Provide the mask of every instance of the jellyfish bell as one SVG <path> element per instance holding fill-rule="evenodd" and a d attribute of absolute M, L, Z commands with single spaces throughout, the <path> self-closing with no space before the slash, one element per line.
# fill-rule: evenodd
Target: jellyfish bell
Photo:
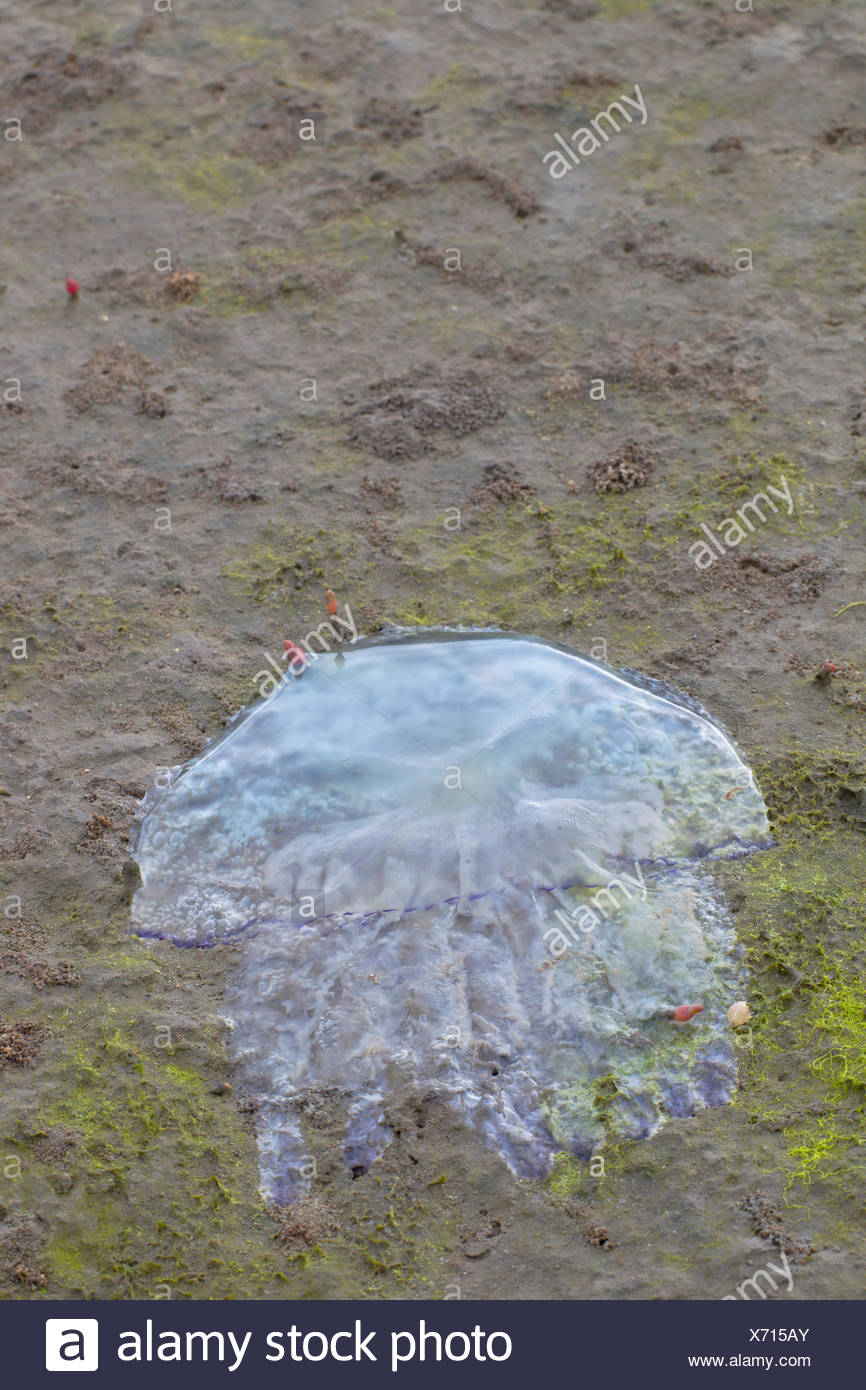
<path fill-rule="evenodd" d="M 730 916 L 707 867 L 713 859 L 769 844 L 766 812 L 754 780 L 726 735 L 704 712 L 652 682 L 605 669 L 552 642 L 498 633 L 423 632 L 372 639 L 311 661 L 304 676 L 253 707 L 148 806 L 137 841 L 142 883 L 132 902 L 132 927 L 139 937 L 210 948 L 236 943 L 226 994 L 237 1066 L 247 1090 L 257 1095 L 263 1191 L 286 1201 L 308 1180 L 303 1113 L 311 1095 L 338 1092 L 346 1119 L 344 1154 L 350 1171 L 370 1166 L 390 1140 L 387 1100 L 416 1091 L 440 1095 L 520 1174 L 543 1175 L 556 1148 L 588 1153 L 606 1138 L 652 1134 L 667 1114 L 686 1114 L 729 1097 L 737 1072 L 723 1004 L 743 986 Z M 682 1001 L 702 1001 L 705 1010 L 684 1029 L 669 1022 Z"/>

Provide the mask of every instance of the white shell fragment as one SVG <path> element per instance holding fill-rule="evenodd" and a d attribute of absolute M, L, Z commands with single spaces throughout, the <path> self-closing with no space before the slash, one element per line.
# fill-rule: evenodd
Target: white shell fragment
<path fill-rule="evenodd" d="M 748 1023 L 752 1017 L 750 1007 L 746 1001 L 737 1001 L 730 1006 L 727 1012 L 728 1022 L 731 1028 L 738 1028 Z"/>

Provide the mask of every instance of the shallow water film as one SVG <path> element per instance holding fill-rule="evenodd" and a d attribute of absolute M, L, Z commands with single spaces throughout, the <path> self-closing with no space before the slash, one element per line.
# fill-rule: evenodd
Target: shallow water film
<path fill-rule="evenodd" d="M 407 1089 L 443 1096 L 519 1174 L 542 1176 L 558 1148 L 588 1156 L 608 1139 L 648 1136 L 667 1115 L 686 1115 L 729 1098 L 737 1071 L 725 1013 L 741 985 L 734 932 L 706 861 L 768 844 L 766 811 L 751 774 L 719 727 L 660 688 L 650 689 L 541 640 L 504 635 L 435 632 L 372 640 L 319 656 L 244 716 L 165 790 L 142 821 L 137 852 L 143 882 L 133 901 L 133 930 L 140 936 L 198 948 L 235 943 L 226 1000 L 243 1085 L 256 1102 L 263 1190 L 278 1201 L 293 1198 L 308 1180 L 303 1118 L 318 1090 L 341 1095 L 346 1111 L 345 1163 L 366 1170 L 389 1142 L 388 1096 Z M 704 1010 L 684 1024 L 671 1017 L 678 1006 L 701 1004 Z"/>

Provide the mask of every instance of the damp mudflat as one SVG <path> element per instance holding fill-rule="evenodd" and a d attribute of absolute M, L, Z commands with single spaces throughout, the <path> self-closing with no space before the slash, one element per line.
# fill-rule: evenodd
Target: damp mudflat
<path fill-rule="evenodd" d="M 722 729 L 661 686 L 600 667 L 553 643 L 517 635 L 433 632 L 380 638 L 319 656 L 244 715 L 160 794 L 141 824 L 137 853 L 144 881 L 133 902 L 133 931 L 181 947 L 237 946 L 227 991 L 234 1051 L 245 1088 L 256 1097 L 263 1188 L 271 1197 L 291 1199 L 305 1183 L 307 1160 L 300 1115 L 311 1090 L 339 1091 L 345 1111 L 344 1161 L 353 1172 L 369 1168 L 389 1143 L 386 1102 L 396 1084 L 445 1099 L 519 1175 L 543 1177 L 559 1148 L 588 1157 L 607 1137 L 638 1138 L 652 1134 L 668 1115 L 683 1116 L 729 1099 L 737 1072 L 725 1012 L 743 984 L 731 920 L 706 863 L 769 843 L 765 808 L 753 778 Z M 704 1007 L 688 1024 L 671 1018 L 683 1003 Z"/>
<path fill-rule="evenodd" d="M 474 42 L 473 16 L 410 3 L 382 11 L 221 0 L 143 17 L 141 4 L 43 3 L 3 8 L 5 116 L 23 118 L 23 142 L 0 141 L 0 185 L 15 220 L 0 276 L 6 337 L 0 434 L 2 539 L 2 906 L 24 917 L 0 916 L 0 1012 L 27 1042 L 27 1066 L 8 1060 L 0 1076 L 0 1153 L 21 1171 L 0 1192 L 0 1292 L 4 1298 L 140 1299 L 171 1298 L 453 1297 L 474 1298 L 722 1298 L 779 1250 L 741 1205 L 762 1190 L 817 1253 L 795 1269 L 798 1298 L 862 1297 L 864 1239 L 851 1215 L 866 1180 L 859 1093 L 845 1078 L 862 1053 L 864 660 L 866 553 L 857 507 L 865 439 L 857 238 L 863 231 L 861 95 L 866 9 L 852 0 L 767 0 L 753 8 L 588 0 L 546 6 L 484 5 L 484 44 Z M 326 584 L 365 627 L 452 624 L 535 632 L 585 651 L 603 634 L 614 664 L 665 674 L 725 723 L 758 772 L 779 848 L 718 866 L 747 958 L 754 1027 L 738 1034 L 739 1084 L 731 1103 L 663 1124 L 652 1140 L 604 1147 L 605 1166 L 558 1158 L 547 1182 L 521 1182 L 445 1101 L 416 1102 L 397 1063 L 388 1118 L 400 1131 L 368 1173 L 352 1182 L 344 1169 L 345 1100 L 312 1089 L 303 1118 L 322 1221 L 291 1259 L 259 1201 L 245 1062 L 229 1065 L 221 1022 L 248 948 L 186 949 L 127 941 L 126 836 L 155 769 L 185 762 L 254 695 L 264 653 L 320 624 Z M 568 132 L 638 82 L 650 113 L 558 182 L 540 164 L 556 129 Z M 688 547 L 784 474 L 794 502 L 702 572 Z M 294 99 L 326 112 L 325 141 L 313 150 L 290 147 Z M 718 1018 L 711 995 L 675 1036 L 688 1043 Z M 576 1208 L 609 1233 L 613 1250 L 585 1241 Z M 594 491 L 625 471 L 638 486 L 624 493 Z M 363 112 L 386 93 L 385 123 L 371 128 Z M 751 248 L 754 270 L 736 271 L 739 247 Z M 317 401 L 300 396 L 306 375 L 317 378 Z"/>

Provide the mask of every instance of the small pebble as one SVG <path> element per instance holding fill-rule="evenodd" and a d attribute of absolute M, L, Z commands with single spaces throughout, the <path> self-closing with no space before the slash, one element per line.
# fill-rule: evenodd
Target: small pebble
<path fill-rule="evenodd" d="M 728 1024 L 733 1028 L 741 1027 L 750 1021 L 751 1017 L 751 1012 L 747 1001 L 737 1001 L 730 1006 L 727 1012 Z"/>

